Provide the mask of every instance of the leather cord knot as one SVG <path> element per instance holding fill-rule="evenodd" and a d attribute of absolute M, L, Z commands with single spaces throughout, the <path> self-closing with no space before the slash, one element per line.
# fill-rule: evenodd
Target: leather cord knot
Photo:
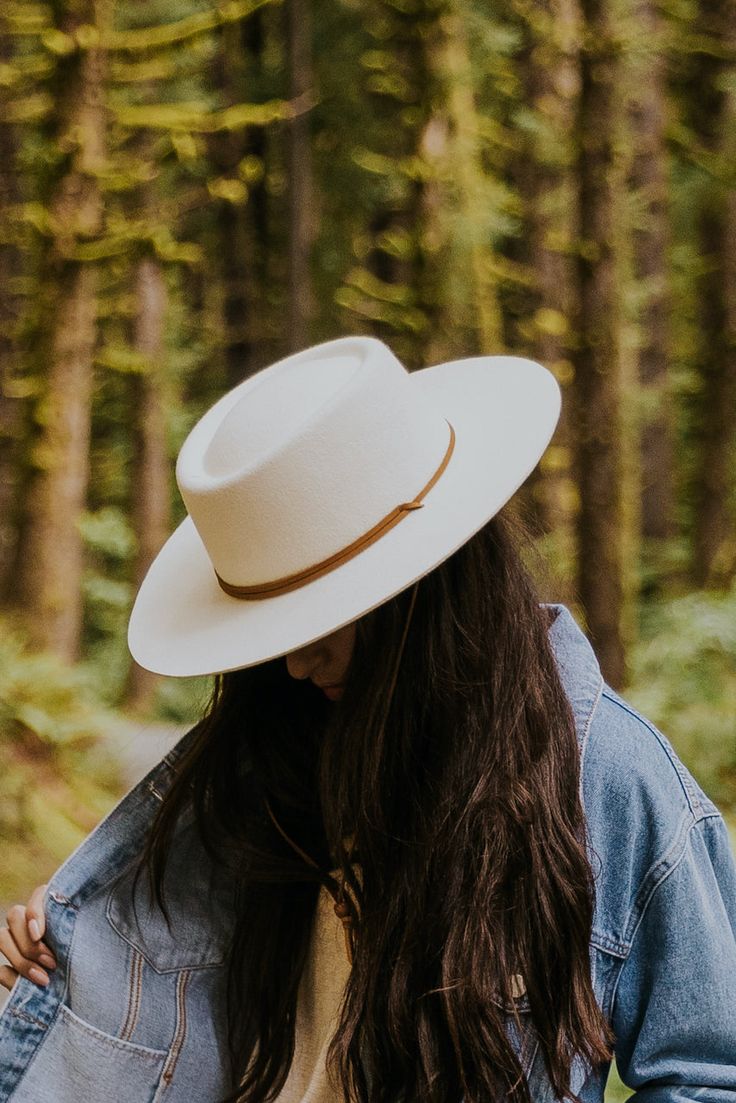
<path fill-rule="evenodd" d="M 344 880 L 338 882 L 332 875 L 321 870 L 317 862 L 292 840 L 279 823 L 272 810 L 267 797 L 265 803 L 267 811 L 274 825 L 281 836 L 291 847 L 309 866 L 321 872 L 324 884 L 333 899 L 335 913 L 342 923 L 348 961 L 352 966 L 353 960 L 353 937 L 356 924 L 353 904 L 348 902 L 348 898 Z"/>

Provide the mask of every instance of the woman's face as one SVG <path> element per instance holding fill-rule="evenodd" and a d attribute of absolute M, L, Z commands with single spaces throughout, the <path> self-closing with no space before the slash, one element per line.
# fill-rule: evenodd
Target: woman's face
<path fill-rule="evenodd" d="M 310 678 L 315 685 L 319 686 L 330 700 L 338 700 L 342 695 L 344 681 L 353 650 L 356 633 L 356 623 L 352 622 L 330 634 L 290 653 L 286 657 L 286 663 L 289 674 L 296 679 Z"/>

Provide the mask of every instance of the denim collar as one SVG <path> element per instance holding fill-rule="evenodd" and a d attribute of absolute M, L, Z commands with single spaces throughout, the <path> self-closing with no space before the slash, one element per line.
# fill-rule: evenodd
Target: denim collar
<path fill-rule="evenodd" d="M 558 603 L 543 603 L 543 607 L 556 611 L 557 615 L 549 630 L 549 637 L 560 673 L 562 684 L 573 710 L 577 735 L 582 760 L 584 753 L 591 722 L 603 688 L 603 680 L 599 664 L 591 645 L 567 607 Z"/>

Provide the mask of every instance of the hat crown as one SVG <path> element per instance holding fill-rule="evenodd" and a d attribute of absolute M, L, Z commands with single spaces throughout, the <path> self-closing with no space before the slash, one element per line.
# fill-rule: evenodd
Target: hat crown
<path fill-rule="evenodd" d="M 194 426 L 180 452 L 176 477 L 185 503 L 218 576 L 232 587 L 257 587 L 302 571 L 344 550 L 401 503 L 412 499 L 427 483 L 446 454 L 450 430 L 441 412 L 411 386 L 409 373 L 382 341 L 359 337 L 327 342 L 284 359 L 259 372 L 227 394 Z"/>
<path fill-rule="evenodd" d="M 264 459 L 284 442 L 292 439 L 311 418 L 319 415 L 319 411 L 360 366 L 360 359 L 357 355 L 325 355 L 306 364 L 301 360 L 282 362 L 279 371 L 267 370 L 252 377 L 253 386 L 244 388 L 242 397 L 226 414 L 213 436 L 203 456 L 202 471 L 216 478 L 243 472 Z"/>

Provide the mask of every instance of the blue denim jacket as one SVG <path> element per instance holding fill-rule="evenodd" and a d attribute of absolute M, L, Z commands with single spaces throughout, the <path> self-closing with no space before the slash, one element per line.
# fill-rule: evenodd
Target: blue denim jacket
<path fill-rule="evenodd" d="M 565 687 L 574 709 L 582 764 L 581 785 L 596 881 L 596 903 L 590 953 L 596 995 L 617 1036 L 616 1058 L 620 1074 L 641 1103 L 736 1103 L 736 873 L 723 820 L 654 726 L 605 685 L 591 647 L 565 606 L 553 606 L 558 615 L 549 633 Z M 46 989 L 19 977 L 0 1017 L 0 1103 L 214 1103 L 227 1091 L 225 960 L 233 913 L 230 890 L 205 857 L 190 818 L 181 820 L 167 877 L 172 930 L 149 900 L 145 875 L 131 899 L 131 868 L 191 731 L 111 812 L 52 877 L 46 893 L 47 939 L 59 962 Z M 551 1103 L 554 1097 L 530 1020 L 525 996 L 519 996 L 520 1030 L 509 1013 L 509 1032 L 521 1058 L 535 1103 Z M 572 1087 L 585 1103 L 601 1101 L 608 1068 L 590 1069 L 580 1061 L 574 1066 Z"/>

